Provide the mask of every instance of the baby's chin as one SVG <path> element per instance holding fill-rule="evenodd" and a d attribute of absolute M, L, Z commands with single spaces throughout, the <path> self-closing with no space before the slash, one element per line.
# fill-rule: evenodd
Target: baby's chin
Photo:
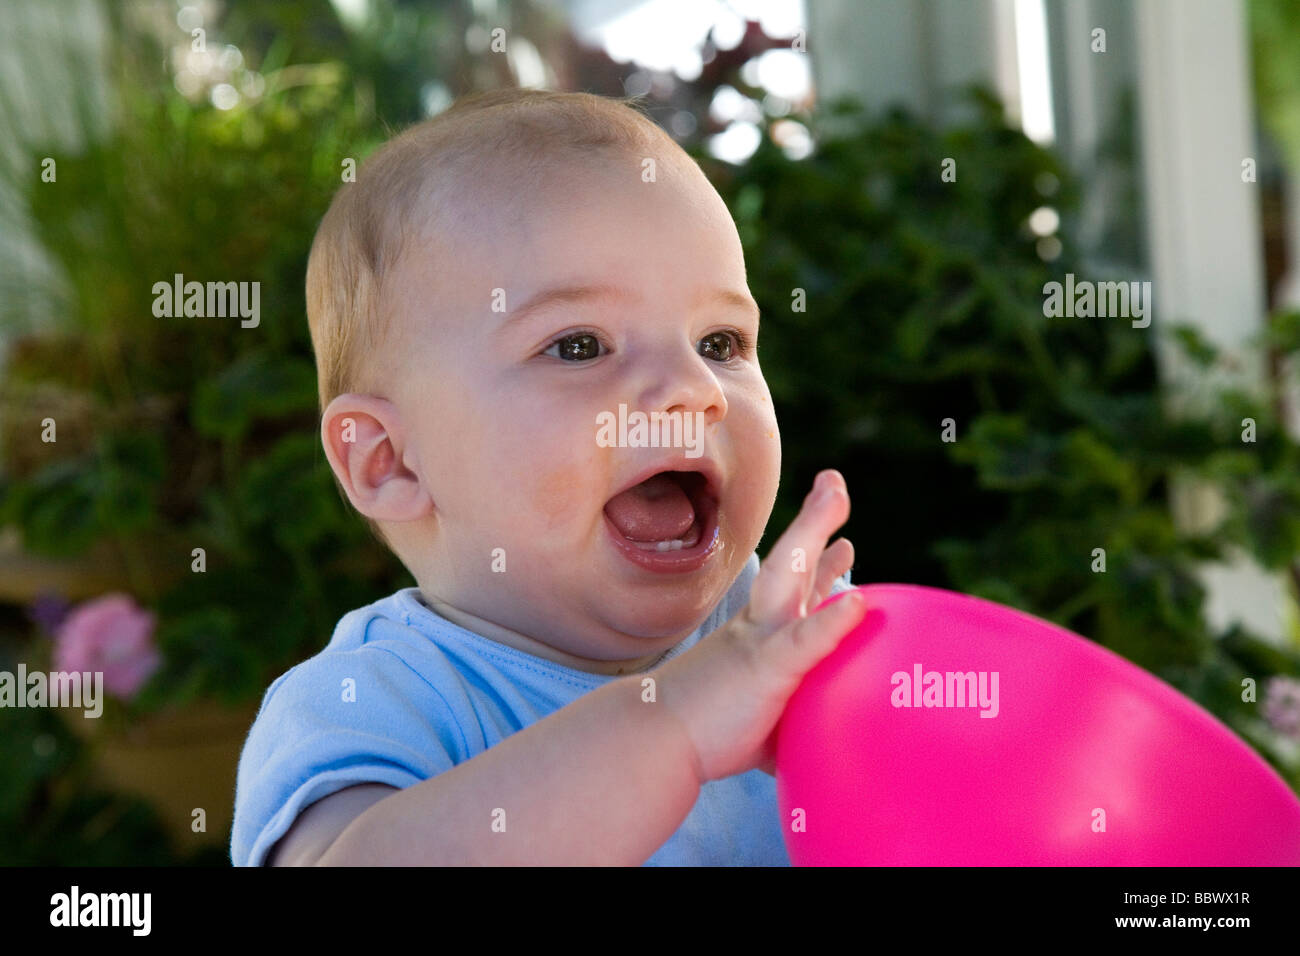
<path fill-rule="evenodd" d="M 705 566 L 696 571 L 677 575 L 663 575 L 661 580 L 644 587 L 612 587 L 609 593 L 623 597 L 618 612 L 625 625 L 618 630 L 641 637 L 652 638 L 675 636 L 683 639 L 700 626 L 725 597 L 740 575 L 753 552 L 753 547 L 737 546 L 734 540 L 736 529 L 724 520 L 720 544 Z"/>
<path fill-rule="evenodd" d="M 652 616 L 648 614 L 630 616 L 624 620 L 613 623 L 614 629 L 640 640 L 650 643 L 665 641 L 679 642 L 689 636 L 703 623 L 711 608 L 706 608 L 697 615 L 682 614 L 679 610 L 664 611 Z"/>
<path fill-rule="evenodd" d="M 715 585 L 706 587 L 688 596 L 679 593 L 675 596 L 647 594 L 638 596 L 623 595 L 623 600 L 615 607 L 608 608 L 603 623 L 612 630 L 651 642 L 673 638 L 678 641 L 684 639 L 702 625 L 710 613 L 724 597 L 735 576 L 727 576 Z M 618 601 L 618 589 L 609 589 L 610 600 Z"/>

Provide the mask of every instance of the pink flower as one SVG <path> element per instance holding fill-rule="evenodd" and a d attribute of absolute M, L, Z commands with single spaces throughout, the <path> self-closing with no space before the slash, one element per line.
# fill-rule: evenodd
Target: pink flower
<path fill-rule="evenodd" d="M 1300 738 L 1300 681 L 1286 676 L 1277 675 L 1270 678 L 1266 686 L 1266 691 L 1263 707 L 1265 718 L 1274 729 L 1283 735 Z"/>
<path fill-rule="evenodd" d="M 131 699 L 161 664 L 161 658 L 153 643 L 154 615 L 139 608 L 129 595 L 113 593 L 85 602 L 74 608 L 62 622 L 55 637 L 54 664 L 58 671 L 103 672 L 104 686 L 108 693 L 123 700 Z"/>

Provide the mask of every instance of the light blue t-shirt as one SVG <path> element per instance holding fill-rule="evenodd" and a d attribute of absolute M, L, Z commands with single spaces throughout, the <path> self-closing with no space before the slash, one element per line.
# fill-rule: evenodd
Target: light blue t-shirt
<path fill-rule="evenodd" d="M 500 644 L 450 622 L 423 604 L 412 586 L 343 616 L 323 651 L 290 669 L 269 686 L 245 744 L 238 767 L 231 851 L 234 866 L 259 866 L 306 806 L 344 788 L 367 782 L 406 788 L 445 771 L 617 677 L 576 670 Z M 704 784 L 694 807 L 678 829 L 649 859 L 645 865 L 789 865 L 781 830 L 774 779 L 759 769 Z M 684 652 L 743 608 L 760 563 L 754 553 L 726 595 L 697 631 L 670 650 L 663 661 Z M 355 680 L 355 702 L 344 700 L 344 679 Z M 832 594 L 850 586 L 848 574 L 835 582 Z"/>

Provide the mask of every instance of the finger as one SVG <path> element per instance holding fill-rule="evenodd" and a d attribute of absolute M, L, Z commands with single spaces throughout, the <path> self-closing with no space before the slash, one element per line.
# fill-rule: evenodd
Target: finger
<path fill-rule="evenodd" d="M 770 651 L 774 656 L 774 662 L 789 679 L 799 682 L 818 663 L 831 652 L 850 631 L 860 623 L 866 612 L 866 601 L 860 590 L 846 592 L 833 603 L 780 629 L 772 635 Z"/>
<path fill-rule="evenodd" d="M 766 567 L 767 579 L 756 581 L 751 593 L 751 618 L 764 627 L 778 627 L 797 617 L 805 616 L 814 589 L 816 572 L 829 537 L 848 518 L 848 495 L 842 476 L 835 470 L 829 469 L 817 474 L 812 491 L 805 500 L 798 515 L 769 552 L 768 559 L 760 568 L 760 580 Z"/>
<path fill-rule="evenodd" d="M 849 539 L 841 537 L 831 544 L 823 553 L 817 569 L 816 582 L 808 604 L 809 609 L 816 608 L 829 593 L 835 581 L 852 567 L 854 556 L 854 547 Z"/>
<path fill-rule="evenodd" d="M 825 470 L 818 475 L 813 490 L 805 500 L 799 514 L 778 540 L 762 563 L 752 588 L 746 615 L 759 627 L 776 627 L 804 614 L 815 583 L 815 573 L 830 535 L 847 521 L 849 510 L 848 492 L 842 476 L 835 470 Z"/>

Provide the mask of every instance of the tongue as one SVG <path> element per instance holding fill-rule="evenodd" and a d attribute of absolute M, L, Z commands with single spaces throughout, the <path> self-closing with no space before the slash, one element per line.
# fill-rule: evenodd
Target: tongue
<path fill-rule="evenodd" d="M 618 530 L 628 539 L 641 542 L 680 539 L 685 537 L 696 517 L 694 509 L 687 495 L 677 481 L 665 474 L 661 473 L 614 497 L 605 505 L 605 512 Z"/>

